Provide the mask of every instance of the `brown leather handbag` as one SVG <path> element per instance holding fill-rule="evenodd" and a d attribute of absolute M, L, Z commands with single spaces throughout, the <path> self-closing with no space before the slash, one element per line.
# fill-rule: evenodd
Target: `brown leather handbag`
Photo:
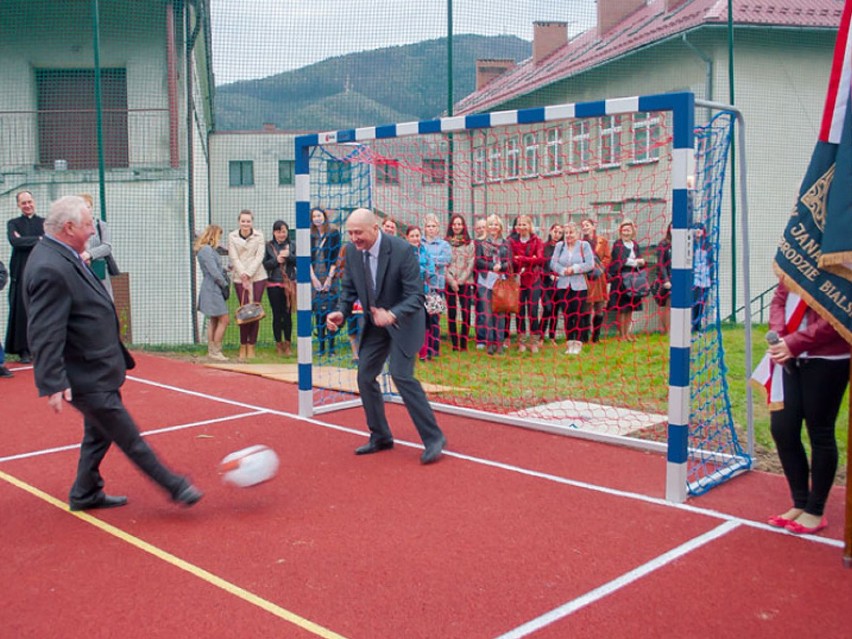
<path fill-rule="evenodd" d="M 259 321 L 265 317 L 265 312 L 261 304 L 253 301 L 253 292 L 250 287 L 243 289 L 243 293 L 241 301 L 244 302 L 235 310 L 235 320 L 238 325 L 248 324 Z M 248 302 L 245 302 L 246 293 L 248 296 Z"/>
<path fill-rule="evenodd" d="M 509 277 L 499 279 L 495 282 L 492 290 L 491 307 L 492 311 L 496 313 L 518 313 L 520 304 L 520 282 L 516 276 L 509 274 Z"/>

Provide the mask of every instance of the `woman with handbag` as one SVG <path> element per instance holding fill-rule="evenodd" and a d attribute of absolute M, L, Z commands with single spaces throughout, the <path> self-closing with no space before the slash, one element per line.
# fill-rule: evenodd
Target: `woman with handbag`
<path fill-rule="evenodd" d="M 209 225 L 195 242 L 194 248 L 202 278 L 198 299 L 198 310 L 207 317 L 208 358 L 225 362 L 228 358 L 222 353 L 222 343 L 226 329 L 229 323 L 229 313 L 226 301 L 230 292 L 230 285 L 226 271 L 223 269 L 221 259 L 217 250 L 223 234 L 223 229 L 216 225 Z"/>
<path fill-rule="evenodd" d="M 281 356 L 288 357 L 292 354 L 291 342 L 292 334 L 292 313 L 295 306 L 296 292 L 295 272 L 296 260 L 296 250 L 291 238 L 288 225 L 282 219 L 274 222 L 272 231 L 273 239 L 267 243 L 263 263 L 268 275 L 266 290 L 272 312 L 272 324 L 273 334 L 276 344 L 276 353 Z"/>
<path fill-rule="evenodd" d="M 492 214 L 486 220 L 487 237 L 476 245 L 476 254 L 475 267 L 477 274 L 477 291 L 482 304 L 486 325 L 486 334 L 487 354 L 502 354 L 508 313 L 495 307 L 495 287 L 500 282 L 511 284 L 518 284 L 512 272 L 512 255 L 510 243 L 504 236 L 504 224 L 498 215 Z"/>
<path fill-rule="evenodd" d="M 518 217 L 515 225 L 516 237 L 510 237 L 510 244 L 513 257 L 513 267 L 520 279 L 520 293 L 519 308 L 516 318 L 516 323 L 520 352 L 526 352 L 527 348 L 533 353 L 538 353 L 542 335 L 539 317 L 539 309 L 541 298 L 541 279 L 544 262 L 544 242 L 533 232 L 531 216 L 525 214 Z M 529 339 L 527 335 L 527 318 L 529 318 Z"/>
<path fill-rule="evenodd" d="M 238 219 L 239 228 L 228 235 L 228 252 L 235 280 L 234 285 L 237 298 L 237 303 L 241 306 L 254 303 L 260 304 L 265 288 L 267 276 L 263 264 L 265 249 L 265 242 L 263 234 L 253 228 L 253 213 L 247 209 L 240 212 Z M 240 340 L 239 359 L 251 359 L 255 357 L 255 350 L 259 328 L 259 320 L 239 324 Z"/>
<path fill-rule="evenodd" d="M 564 240 L 556 246 L 550 264 L 551 270 L 557 275 L 556 284 L 558 305 L 564 309 L 564 323 L 567 340 L 565 354 L 579 354 L 582 349 L 582 343 L 587 340 L 588 322 L 584 321 L 584 316 L 588 313 L 587 300 L 588 286 L 585 275 L 594 269 L 594 254 L 589 243 L 579 239 L 580 232 L 574 223 L 563 224 Z"/>
<path fill-rule="evenodd" d="M 581 221 L 581 228 L 583 232 L 583 239 L 589 243 L 596 257 L 596 267 L 593 273 L 600 271 L 596 278 L 591 272 L 587 277 L 588 287 L 589 285 L 587 301 L 590 308 L 592 328 L 592 342 L 597 343 L 600 339 L 608 297 L 608 282 L 606 273 L 611 261 L 611 252 L 609 242 L 606 238 L 597 234 L 597 221 L 588 217 Z"/>
<path fill-rule="evenodd" d="M 459 214 L 452 214 L 447 229 L 446 240 L 451 248 L 451 260 L 446 272 L 446 296 L 448 311 L 448 327 L 453 351 L 467 351 L 468 341 L 471 324 L 471 310 L 474 298 L 474 279 L 473 275 L 475 256 L 475 246 L 468 231 L 464 217 Z"/>
<path fill-rule="evenodd" d="M 608 272 L 611 283 L 611 287 L 609 303 L 610 308 L 615 310 L 619 339 L 633 342 L 635 338 L 631 331 L 634 312 L 642 309 L 642 296 L 637 287 L 633 286 L 632 282 L 640 273 L 644 274 L 645 263 L 640 245 L 636 240 L 636 227 L 634 222 L 630 219 L 625 218 L 618 227 L 619 237 L 613 244 L 610 265 Z"/>
<path fill-rule="evenodd" d="M 441 318 L 446 310 L 445 292 L 446 288 L 446 270 L 452 259 L 452 252 L 450 244 L 440 236 L 440 228 L 438 218 L 433 214 L 427 214 L 424 218 L 424 222 L 422 244 L 429 253 L 435 268 L 435 277 L 432 283 L 431 293 L 433 298 L 433 308 L 439 312 L 427 313 L 426 333 L 427 339 L 428 359 L 434 359 L 440 355 L 440 346 Z M 439 301 L 436 296 L 441 298 Z"/>
<path fill-rule="evenodd" d="M 327 353 L 333 357 L 335 350 L 335 334 L 328 331 L 326 327 L 326 316 L 333 311 L 337 301 L 336 275 L 341 247 L 341 235 L 339 230 L 329 222 L 328 214 L 324 209 L 317 207 L 311 210 L 311 278 L 313 298 L 312 305 L 318 344 L 318 354 L 321 358 Z"/>

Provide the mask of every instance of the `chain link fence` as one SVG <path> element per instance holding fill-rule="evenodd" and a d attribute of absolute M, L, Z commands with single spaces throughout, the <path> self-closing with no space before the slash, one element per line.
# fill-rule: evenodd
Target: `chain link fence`
<path fill-rule="evenodd" d="M 0 5 L 0 74 L 5 89 L 0 97 L 0 208 L 8 221 L 19 214 L 15 195 L 25 190 L 33 194 L 38 214 L 45 216 L 52 201 L 66 194 L 91 193 L 97 214 L 107 223 L 120 274 L 111 281 L 126 340 L 136 345 L 176 347 L 205 341 L 204 317 L 195 310 L 199 276 L 191 244 L 210 223 L 234 230 L 240 210 L 253 210 L 256 228 L 269 240 L 275 219 L 294 225 L 293 139 L 298 133 L 431 119 L 479 108 L 506 109 L 690 89 L 700 98 L 728 103 L 732 94 L 754 124 L 749 143 L 753 207 L 762 217 L 753 228 L 754 271 L 763 273 L 752 290 L 760 291 L 772 284 L 768 264 L 814 142 L 841 7 L 824 0 L 825 13 L 785 13 L 782 23 L 761 21 L 746 14 L 735 16 L 732 44 L 726 16 L 713 18 L 706 0 L 579 0 L 575 1 L 427 0 L 417 3 L 376 0 L 366 3 L 211 0 L 1 0 Z M 735 200 L 726 199 L 719 260 L 722 282 L 736 280 Z M 272 344 L 271 326 L 265 321 L 258 340 L 261 346 Z M 509 87 L 490 91 L 507 72 L 514 75 Z M 229 327 L 225 347 L 237 345 L 236 326 Z M 10 304 L 0 302 L 0 326 L 5 327 Z M 0 257 L 8 266 L 12 245 L 3 242 Z M 737 291 L 722 285 L 722 303 Z M 795 7 L 805 3 L 783 0 L 780 5 Z"/>

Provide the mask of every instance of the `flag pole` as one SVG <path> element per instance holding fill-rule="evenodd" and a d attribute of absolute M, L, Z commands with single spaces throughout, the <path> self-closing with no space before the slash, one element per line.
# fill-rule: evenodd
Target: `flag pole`
<path fill-rule="evenodd" d="M 852 568 L 852 458 L 849 447 L 852 442 L 852 398 L 850 398 L 848 412 L 847 439 L 847 462 L 846 485 L 845 522 L 845 528 L 843 564 L 847 568 Z M 852 387 L 852 365 L 850 365 L 849 375 L 850 377 L 850 387 Z"/>

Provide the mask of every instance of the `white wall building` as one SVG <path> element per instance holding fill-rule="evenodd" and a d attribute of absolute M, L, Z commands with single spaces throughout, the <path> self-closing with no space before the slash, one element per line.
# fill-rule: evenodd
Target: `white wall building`
<path fill-rule="evenodd" d="M 94 196 L 97 212 L 104 215 L 111 231 L 115 257 L 129 285 L 129 302 L 124 309 L 119 286 L 116 291 L 119 310 L 135 344 L 191 342 L 196 329 L 191 297 L 193 220 L 208 220 L 208 133 L 212 126 L 212 85 L 209 62 L 209 24 L 206 0 L 182 3 L 175 0 L 101 2 L 98 21 L 101 110 L 99 118 L 95 100 L 95 48 L 92 3 L 37 0 L 4 0 L 0 6 L 0 107 L 0 207 L 6 220 L 18 214 L 14 198 L 20 190 L 32 191 L 40 215 L 46 215 L 50 202 L 64 195 L 88 192 Z M 98 127 L 103 139 L 104 187 L 99 182 Z M 7 264 L 12 247 L 1 242 L 0 257 Z M 0 325 L 5 329 L 8 306 L 0 303 Z"/>

